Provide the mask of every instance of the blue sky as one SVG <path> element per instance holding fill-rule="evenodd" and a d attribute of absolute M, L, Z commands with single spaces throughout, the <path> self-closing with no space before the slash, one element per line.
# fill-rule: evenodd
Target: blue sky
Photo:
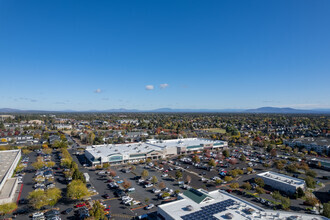
<path fill-rule="evenodd" d="M 133 1 L 125 0 L 109 1 L 32 0 L 26 1 L 0 0 L 0 107 L 48 110 L 80 110 L 121 108 L 152 109 L 164 107 L 177 108 L 205 108 L 214 109 L 237 108 L 243 109 L 265 106 L 291 107 L 308 109 L 315 108 L 330 108 L 330 0 L 269 0 L 233 1 L 223 0 L 207 1 L 185 0 L 175 1 L 167 0 Z"/>

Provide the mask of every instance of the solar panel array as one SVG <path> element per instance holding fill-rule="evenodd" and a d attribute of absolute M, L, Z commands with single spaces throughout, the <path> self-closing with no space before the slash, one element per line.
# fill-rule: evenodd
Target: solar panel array
<path fill-rule="evenodd" d="M 200 208 L 202 209 L 198 211 L 188 214 L 181 217 L 184 220 L 217 220 L 217 218 L 212 215 L 225 211 L 227 207 L 234 205 L 234 200 L 230 199 L 223 201 L 206 206 Z"/>

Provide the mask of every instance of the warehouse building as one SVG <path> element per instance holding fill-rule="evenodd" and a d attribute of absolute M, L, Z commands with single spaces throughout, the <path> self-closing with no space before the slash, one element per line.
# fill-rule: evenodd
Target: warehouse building
<path fill-rule="evenodd" d="M 117 163 L 136 162 L 140 160 L 144 160 L 148 158 L 153 159 L 159 159 L 183 153 L 191 153 L 195 151 L 201 151 L 204 149 L 210 149 L 227 147 L 227 142 L 215 140 L 211 140 L 198 138 L 187 138 L 185 139 L 159 140 L 150 139 L 145 142 L 125 144 L 121 144 L 99 145 L 88 146 L 85 151 L 85 155 L 91 165 L 101 164 L 106 163 Z"/>
<path fill-rule="evenodd" d="M 0 204 L 9 203 L 9 202 L 13 202 L 15 193 L 18 183 L 17 178 L 12 178 L 12 176 L 21 156 L 21 150 L 7 150 L 5 151 L 0 151 Z"/>
<path fill-rule="evenodd" d="M 325 217 L 300 213 L 288 212 L 276 210 L 272 210 L 264 209 L 258 206 L 248 202 L 222 190 L 217 190 L 209 192 L 202 189 L 197 190 L 195 189 L 190 189 L 179 195 L 178 200 L 164 204 L 159 205 L 157 211 L 157 218 L 160 220 L 191 220 L 210 219 L 215 220 L 219 219 L 223 220 L 234 219 L 244 220 L 259 219 L 276 219 L 291 220 L 295 219 L 306 220 L 315 220 L 328 219 Z"/>
<path fill-rule="evenodd" d="M 303 189 L 304 191 L 305 187 L 305 181 L 301 179 L 295 178 L 285 175 L 274 172 L 269 171 L 263 173 L 257 174 L 257 176 L 263 179 L 265 184 L 270 186 L 275 189 L 291 194 L 295 193 L 296 191 L 299 187 Z"/>

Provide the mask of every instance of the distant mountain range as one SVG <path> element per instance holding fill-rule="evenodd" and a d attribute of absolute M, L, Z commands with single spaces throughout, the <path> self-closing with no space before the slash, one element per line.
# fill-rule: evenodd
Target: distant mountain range
<path fill-rule="evenodd" d="M 267 113 L 290 114 L 330 114 L 330 109 L 314 109 L 308 110 L 289 108 L 267 107 L 262 107 L 255 109 L 180 109 L 164 108 L 160 108 L 152 110 L 125 109 L 125 108 L 116 109 L 100 110 L 79 111 L 69 110 L 57 111 L 35 110 L 24 110 L 8 108 L 0 108 L 0 113 L 59 113 L 68 112 L 73 113 L 86 112 L 93 112 L 98 113 L 96 112 L 118 113 L 122 112 L 124 113 L 135 112 L 139 112 L 172 113 L 176 113 L 174 112 L 183 113 L 185 112 L 190 113 L 198 112 L 203 113 L 217 113 L 215 112 L 224 113 Z"/>

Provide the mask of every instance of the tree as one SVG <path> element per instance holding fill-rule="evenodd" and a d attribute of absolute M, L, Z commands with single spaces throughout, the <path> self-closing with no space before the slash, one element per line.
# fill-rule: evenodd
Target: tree
<path fill-rule="evenodd" d="M 190 184 L 191 180 L 192 180 L 191 176 L 187 175 L 186 178 L 187 183 Z"/>
<path fill-rule="evenodd" d="M 251 173 L 253 170 L 253 168 L 249 167 L 247 167 L 247 172 Z"/>
<path fill-rule="evenodd" d="M 291 205 L 291 201 L 290 198 L 286 197 L 281 197 L 281 204 L 283 209 L 285 210 L 289 209 L 290 205 Z"/>
<path fill-rule="evenodd" d="M 169 197 L 171 195 L 167 192 L 166 192 L 162 194 L 162 198 Z"/>
<path fill-rule="evenodd" d="M 85 184 L 80 180 L 74 180 L 68 185 L 67 190 L 67 197 L 72 198 L 70 199 L 75 199 L 79 200 L 83 198 L 84 197 L 89 196 L 89 192 Z"/>
<path fill-rule="evenodd" d="M 277 152 L 275 148 L 273 148 L 270 152 L 270 154 L 272 157 L 276 157 L 277 156 Z"/>
<path fill-rule="evenodd" d="M 213 158 L 209 161 L 208 165 L 209 163 L 209 166 L 214 167 L 216 166 L 216 163 L 214 159 Z"/>
<path fill-rule="evenodd" d="M 156 176 L 153 176 L 151 180 L 152 183 L 155 184 L 159 181 L 158 180 Z"/>
<path fill-rule="evenodd" d="M 227 157 L 225 158 L 229 157 L 229 151 L 228 150 L 224 150 L 222 153 L 224 157 Z"/>
<path fill-rule="evenodd" d="M 237 159 L 235 158 L 231 158 L 229 161 L 230 164 L 233 165 L 237 164 Z"/>
<path fill-rule="evenodd" d="M 222 180 L 220 179 L 216 179 L 215 182 L 216 185 L 218 185 L 222 184 Z"/>
<path fill-rule="evenodd" d="M 317 174 L 315 171 L 311 170 L 307 170 L 306 173 L 306 175 L 314 178 L 318 175 Z"/>
<path fill-rule="evenodd" d="M 91 214 L 89 215 L 94 217 L 94 219 L 101 220 L 105 219 L 105 213 L 104 208 L 99 201 L 96 201 L 93 205 L 89 213 Z"/>
<path fill-rule="evenodd" d="M 10 213 L 14 211 L 16 208 L 17 210 L 17 204 L 15 203 L 7 203 L 0 205 L 0 215 L 4 215 L 5 217 L 5 215 Z"/>
<path fill-rule="evenodd" d="M 49 162 L 45 162 L 45 166 L 49 168 L 51 168 L 55 166 L 55 162 L 51 161 L 47 161 Z"/>
<path fill-rule="evenodd" d="M 328 218 L 330 218 L 330 202 L 326 203 L 324 203 L 323 206 L 323 215 Z"/>
<path fill-rule="evenodd" d="M 116 172 L 117 171 L 111 170 L 109 172 L 110 176 L 115 177 L 117 175 Z"/>
<path fill-rule="evenodd" d="M 148 203 L 150 199 L 149 198 L 145 198 L 145 202 Z"/>
<path fill-rule="evenodd" d="M 70 168 L 72 170 L 78 169 L 78 165 L 75 161 L 71 161 Z"/>
<path fill-rule="evenodd" d="M 198 155 L 194 155 L 192 159 L 193 162 L 196 163 L 200 163 L 200 157 L 199 159 Z"/>
<path fill-rule="evenodd" d="M 280 170 L 283 170 L 284 166 L 284 164 L 280 162 L 277 162 L 276 164 L 276 168 Z"/>
<path fill-rule="evenodd" d="M 280 191 L 274 191 L 272 194 L 272 198 L 276 200 L 281 200 L 282 197 L 280 193 L 278 192 Z"/>
<path fill-rule="evenodd" d="M 182 178 L 183 174 L 182 176 L 182 171 L 181 173 L 178 169 L 175 174 L 176 178 L 178 179 Z"/>
<path fill-rule="evenodd" d="M 92 132 L 90 132 L 87 137 L 87 139 L 88 143 L 93 144 L 95 138 L 95 134 Z"/>
<path fill-rule="evenodd" d="M 317 181 L 313 180 L 315 179 L 309 176 L 308 175 L 305 179 L 306 186 L 309 188 L 315 188 L 316 182 Z"/>
<path fill-rule="evenodd" d="M 265 190 L 261 187 L 257 186 L 256 188 L 256 192 L 259 194 L 264 194 L 265 192 Z"/>
<path fill-rule="evenodd" d="M 304 196 L 305 196 L 305 194 L 302 188 L 300 187 L 298 187 L 297 192 L 297 197 L 300 198 Z"/>
<path fill-rule="evenodd" d="M 242 184 L 242 187 L 247 190 L 251 190 L 252 187 L 250 183 L 249 182 L 245 182 L 247 183 Z"/>
<path fill-rule="evenodd" d="M 226 182 L 229 182 L 233 180 L 234 179 L 230 176 L 225 176 L 224 179 Z"/>
<path fill-rule="evenodd" d="M 159 188 L 162 189 L 166 187 L 165 183 L 164 182 L 160 182 L 158 185 Z"/>
<path fill-rule="evenodd" d="M 246 160 L 246 158 L 244 154 L 241 154 L 240 159 L 241 161 L 245 162 Z"/>
<path fill-rule="evenodd" d="M 39 210 L 40 209 L 44 206 L 47 205 L 47 198 L 44 191 L 39 189 L 37 190 L 31 191 L 28 196 L 28 198 L 30 203 L 34 208 Z"/>
<path fill-rule="evenodd" d="M 264 187 L 265 186 L 264 181 L 262 178 L 255 178 L 254 182 L 261 187 Z"/>
<path fill-rule="evenodd" d="M 149 176 L 149 172 L 148 171 L 144 169 L 141 174 L 141 175 L 144 179 Z"/>
<path fill-rule="evenodd" d="M 123 186 L 126 190 L 128 188 L 131 187 L 131 182 L 127 181 L 129 180 L 124 179 Z"/>
<path fill-rule="evenodd" d="M 236 189 L 239 188 L 239 183 L 235 182 L 236 183 L 231 183 L 230 186 L 232 189 Z"/>
<path fill-rule="evenodd" d="M 45 148 L 41 151 L 43 151 L 43 153 L 47 154 L 51 154 L 52 153 L 52 149 L 50 148 Z"/>
<path fill-rule="evenodd" d="M 52 206 L 56 205 L 58 201 L 61 197 L 61 190 L 58 188 L 51 188 L 46 191 L 46 196 L 48 200 L 48 205 Z"/>
<path fill-rule="evenodd" d="M 45 165 L 45 164 L 42 160 L 38 160 L 37 158 L 37 161 L 31 164 L 36 170 L 38 170 L 44 167 Z"/>
<path fill-rule="evenodd" d="M 150 157 L 149 159 L 148 157 L 146 160 L 146 163 L 150 163 L 151 161 Z"/>

